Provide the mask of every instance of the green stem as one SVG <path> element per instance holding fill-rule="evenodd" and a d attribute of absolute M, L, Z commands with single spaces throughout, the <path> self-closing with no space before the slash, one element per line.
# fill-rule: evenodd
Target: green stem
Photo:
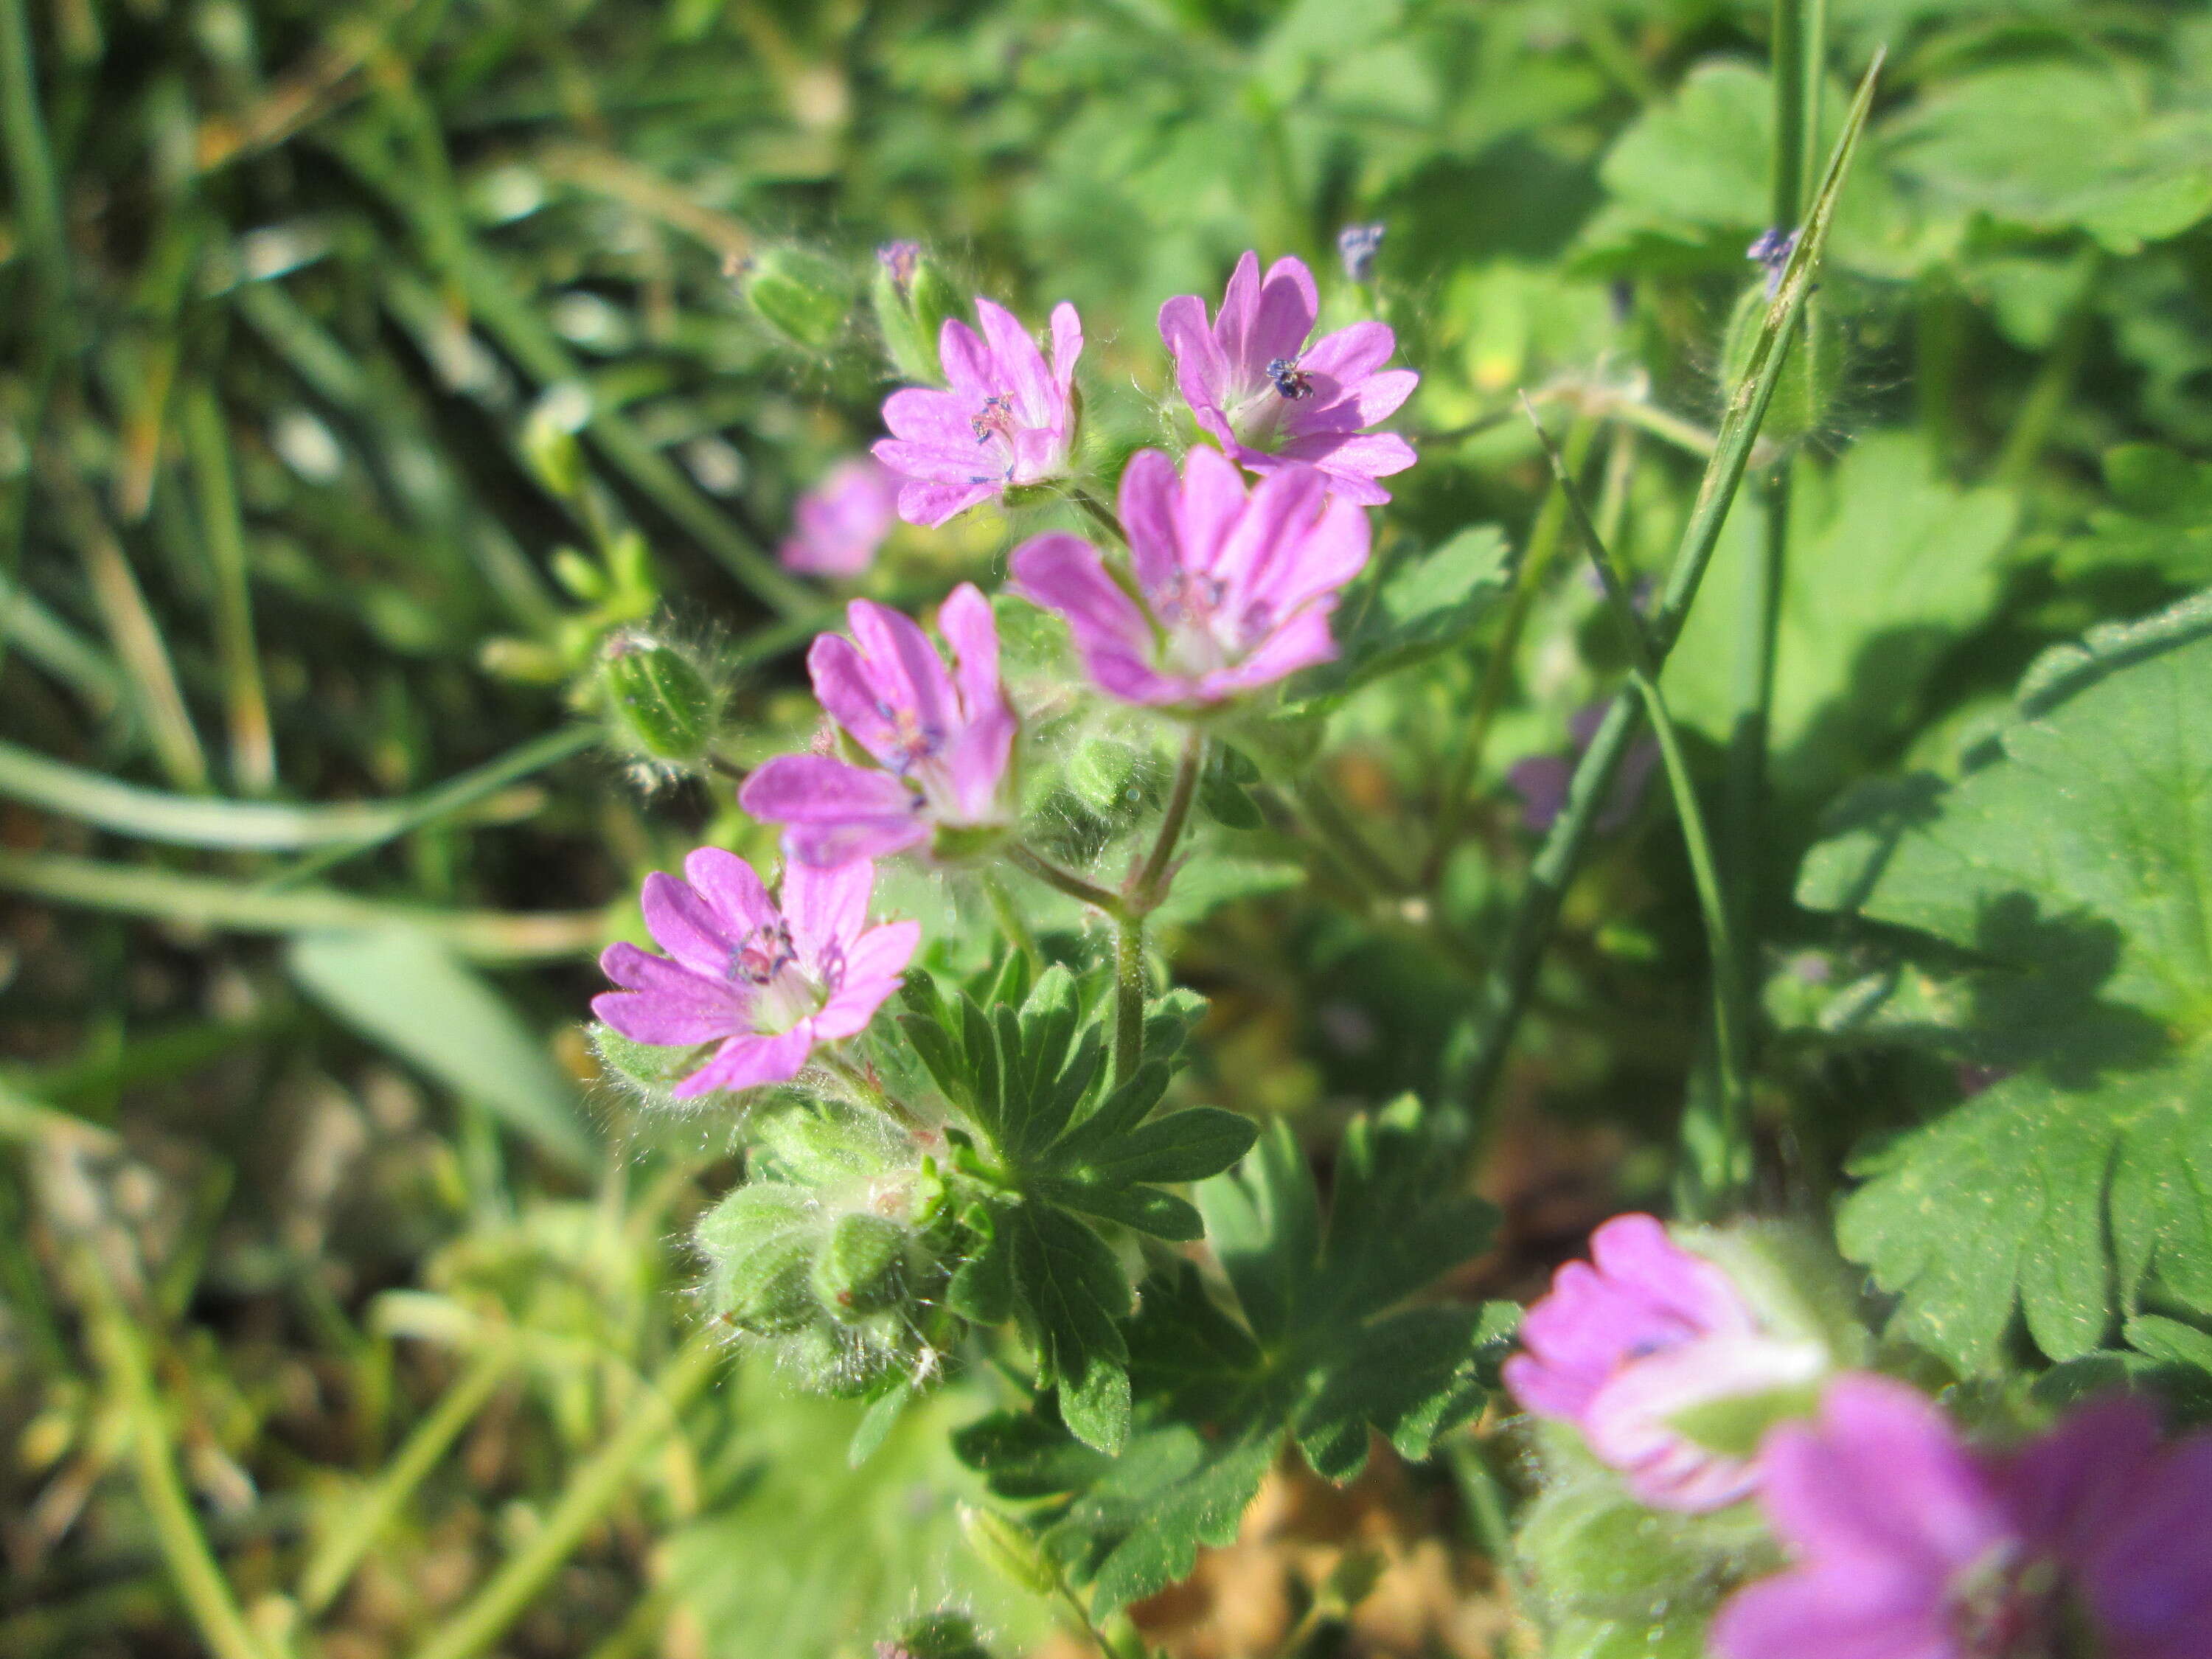
<path fill-rule="evenodd" d="M 651 1385 L 653 1400 L 627 1413 L 603 1446 L 575 1470 L 538 1531 L 484 1583 L 465 1606 L 442 1621 L 436 1632 L 415 1654 L 414 1659 L 472 1659 L 489 1648 L 526 1612 L 593 1526 L 597 1524 L 631 1484 L 643 1463 L 678 1426 L 678 1418 L 711 1380 L 720 1358 L 719 1344 L 709 1330 L 691 1336 Z"/>
<path fill-rule="evenodd" d="M 323 1539 L 308 1560 L 300 1581 L 299 1598 L 303 1612 L 311 1618 L 323 1611 L 343 1588 L 363 1557 L 514 1368 L 515 1351 L 502 1342 L 483 1349 L 445 1393 L 368 1488 L 343 1509 L 337 1527 Z"/>
<path fill-rule="evenodd" d="M 1428 857 L 1423 869 L 1423 886 L 1433 885 L 1458 842 L 1491 732 L 1513 684 L 1520 640 L 1559 546 L 1565 515 L 1562 494 L 1554 483 L 1542 501 L 1516 573 L 1504 621 L 1489 657 L 1463 739 L 1449 761 L 1440 786 Z M 1571 423 L 1566 442 L 1571 469 L 1580 470 L 1597 427 L 1589 416 L 1578 416 Z"/>
<path fill-rule="evenodd" d="M 1634 602 L 1561 457 L 1530 409 L 1527 411 L 1550 459 L 1631 655 L 1631 684 L 1642 698 L 1660 749 L 1691 866 L 1711 960 L 1715 1029 L 1724 1137 L 1722 1167 L 1733 1179 L 1748 1139 L 1750 1001 L 1729 905 L 1693 778 L 1660 685 L 1660 665 Z"/>
<path fill-rule="evenodd" d="M 1129 891 L 1128 908 L 1137 915 L 1147 914 L 1164 898 L 1170 882 L 1172 857 L 1188 820 L 1206 760 L 1206 738 L 1195 726 L 1188 728 L 1159 830 L 1146 860 Z"/>
<path fill-rule="evenodd" d="M 1070 500 L 1118 542 L 1126 542 L 1126 532 L 1115 512 L 1092 492 L 1080 486 L 1071 486 L 1067 492 Z"/>
<path fill-rule="evenodd" d="M 1043 972 L 1046 963 L 1034 933 L 1016 907 L 1010 894 L 994 872 L 987 869 L 980 873 L 979 881 L 1000 928 L 1021 952 L 1034 975 Z"/>
<path fill-rule="evenodd" d="M 1381 900 L 1407 896 L 1413 889 L 1407 876 L 1372 845 L 1322 781 L 1309 772 L 1301 775 L 1292 787 L 1293 799 L 1304 825 L 1371 896 Z"/>
<path fill-rule="evenodd" d="M 2071 393 L 2094 333 L 2095 313 L 2090 301 L 2101 260 L 2093 254 L 2083 258 L 2084 276 L 2051 348 L 2039 368 L 1991 471 L 1993 481 L 2018 488 L 2029 478 Z"/>
<path fill-rule="evenodd" d="M 92 1305 L 91 1342 L 129 1422 L 131 1448 L 139 1487 L 160 1553 L 195 1627 L 216 1659 L 271 1659 L 248 1624 L 201 1528 L 176 1467 L 174 1451 L 150 1363 L 137 1326 L 92 1248 L 79 1255 Z"/>
<path fill-rule="evenodd" d="M 1142 1059 L 1144 1013 L 1146 991 L 1145 963 L 1145 921 L 1141 914 L 1124 913 L 1115 918 L 1115 1012 L 1114 1038 L 1115 1081 L 1117 1086 L 1133 1078 Z"/>
<path fill-rule="evenodd" d="M 1796 329 L 1833 214 L 1835 200 L 1866 122 L 1884 54 L 1878 52 L 1858 91 L 1803 233 L 1784 271 L 1742 378 L 1731 394 L 1714 458 L 1707 468 L 1649 634 L 1652 658 L 1662 665 L 1686 618 L 1739 487 Z M 1475 1058 L 1468 1079 L 1468 1100 L 1479 1110 L 1499 1075 L 1583 847 L 1607 804 L 1613 779 L 1635 735 L 1643 699 L 1632 691 L 1615 697 L 1571 777 L 1566 805 L 1539 850 L 1476 1004 Z"/>
<path fill-rule="evenodd" d="M 1796 226 L 1802 204 L 1804 180 L 1808 173 L 1807 67 L 1819 58 L 1820 42 L 1807 36 L 1806 0 L 1773 0 L 1771 48 L 1774 139 L 1770 179 L 1769 223 L 1785 231 Z"/>
<path fill-rule="evenodd" d="M 0 853 L 0 887 L 50 902 L 200 927 L 270 934 L 401 926 L 421 928 L 471 960 L 487 963 L 518 963 L 581 957 L 609 938 L 610 918 L 601 911 L 515 913 L 384 904 L 326 890 L 278 893 L 148 866 L 119 864 L 58 854 Z"/>
<path fill-rule="evenodd" d="M 1530 1595 L 1520 1565 L 1501 1485 L 1484 1455 L 1481 1443 L 1470 1437 L 1459 1437 L 1449 1442 L 1446 1454 L 1480 1538 L 1510 1598 L 1510 1612 L 1533 1625 L 1536 1622 L 1537 1602 Z"/>
<path fill-rule="evenodd" d="M 1003 849 L 1006 860 L 1037 879 L 1111 917 L 1119 917 L 1126 908 L 1121 896 L 1052 862 L 1018 842 L 1008 842 Z"/>

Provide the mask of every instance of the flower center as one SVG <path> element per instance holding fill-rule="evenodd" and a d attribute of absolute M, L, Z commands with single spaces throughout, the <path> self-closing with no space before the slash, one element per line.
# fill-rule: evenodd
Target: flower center
<path fill-rule="evenodd" d="M 1948 1608 L 1950 1626 L 1961 1659 L 2069 1659 L 2071 1645 L 2061 1644 L 2060 1583 L 2057 1567 L 2045 1559 L 2023 1558 L 2013 1546 L 2002 1546 L 1970 1569 L 1954 1588 Z"/>
<path fill-rule="evenodd" d="M 757 1030 L 769 1035 L 781 1033 L 818 1011 L 842 979 L 842 957 L 834 946 L 820 965 L 822 977 L 819 983 L 801 967 L 787 924 L 780 920 L 748 932 L 732 951 L 726 975 L 732 981 L 751 987 L 756 994 L 752 1012 Z"/>
<path fill-rule="evenodd" d="M 1274 622 L 1271 608 L 1255 600 L 1234 610 L 1225 607 L 1226 586 L 1218 578 L 1201 572 L 1182 571 L 1150 597 L 1162 629 L 1161 654 L 1164 665 L 1174 672 L 1204 675 L 1242 659 L 1271 629 Z"/>

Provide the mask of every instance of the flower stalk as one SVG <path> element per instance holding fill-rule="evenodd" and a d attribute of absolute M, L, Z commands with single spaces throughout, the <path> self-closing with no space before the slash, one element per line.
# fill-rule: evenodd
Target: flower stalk
<path fill-rule="evenodd" d="M 1648 636 L 1653 661 L 1662 665 L 1684 624 L 1748 465 L 1760 424 L 1771 403 L 1811 289 L 1814 270 L 1833 217 L 1835 203 L 1867 119 L 1884 58 L 1878 52 L 1859 88 L 1807 225 L 1785 267 L 1741 379 L 1729 398 L 1715 455 L 1705 473 Z M 1643 699 L 1631 689 L 1616 696 L 1577 769 L 1566 805 L 1532 864 L 1522 894 L 1478 998 L 1475 1059 L 1468 1080 L 1467 1098 L 1479 1110 L 1498 1080 L 1579 856 L 1608 799 L 1613 779 L 1636 736 Z"/>

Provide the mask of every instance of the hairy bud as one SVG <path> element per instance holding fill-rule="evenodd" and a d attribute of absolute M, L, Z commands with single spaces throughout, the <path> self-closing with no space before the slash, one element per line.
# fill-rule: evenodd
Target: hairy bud
<path fill-rule="evenodd" d="M 739 1328 L 757 1335 L 782 1335 L 798 1332 L 819 1320 L 822 1313 L 812 1285 L 812 1265 L 820 1237 L 813 1205 L 803 1192 L 778 1183 L 766 1182 L 739 1188 L 725 1197 L 701 1222 L 696 1235 L 698 1245 L 711 1264 L 706 1294 L 713 1310 Z"/>
<path fill-rule="evenodd" d="M 973 1621 L 964 1615 L 950 1612 L 935 1612 L 911 1620 L 888 1639 L 876 1643 L 876 1659 L 993 1659 L 988 1650 L 983 1644 Z"/>
<path fill-rule="evenodd" d="M 870 295 L 876 320 L 891 362 L 902 379 L 922 385 L 943 381 L 937 346 L 943 323 L 961 310 L 960 296 L 933 262 L 914 242 L 892 242 L 878 249 L 878 268 Z"/>
<path fill-rule="evenodd" d="M 825 351 L 836 344 L 842 333 L 854 298 L 845 270 L 834 260 L 798 247 L 781 247 L 763 252 L 741 278 L 744 295 L 759 317 L 787 341 L 808 351 Z"/>
<path fill-rule="evenodd" d="M 611 635 L 605 646 L 600 676 L 612 721 L 629 744 L 653 760 L 679 767 L 696 766 L 706 758 L 715 732 L 722 701 L 704 673 L 680 649 L 640 634 L 627 632 Z"/>
<path fill-rule="evenodd" d="M 835 1320 L 854 1321 L 896 1305 L 907 1290 L 908 1231 L 894 1221 L 858 1211 L 840 1217 L 815 1261 L 813 1284 L 822 1306 Z"/>

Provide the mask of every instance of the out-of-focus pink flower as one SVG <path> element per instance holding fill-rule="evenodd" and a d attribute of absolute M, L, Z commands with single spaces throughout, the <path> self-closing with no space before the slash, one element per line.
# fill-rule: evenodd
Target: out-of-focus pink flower
<path fill-rule="evenodd" d="M 815 487 L 801 495 L 793 509 L 793 532 L 779 548 L 779 558 L 786 568 L 803 573 L 831 577 L 852 577 L 866 571 L 896 520 L 897 479 L 880 463 L 869 456 L 855 456 L 838 463 Z"/>
<path fill-rule="evenodd" d="M 726 851 L 706 847 L 686 858 L 684 880 L 658 872 L 647 878 L 641 897 L 647 926 L 665 957 L 618 942 L 602 954 L 602 969 L 623 990 L 599 994 L 592 1004 L 597 1018 L 634 1042 L 671 1046 L 720 1042 L 708 1063 L 677 1083 L 672 1091 L 679 1098 L 787 1080 L 798 1073 L 815 1044 L 857 1035 L 894 991 L 919 939 L 919 924 L 911 921 L 866 926 L 875 866 L 860 860 L 828 872 L 795 864 L 786 872 L 780 905 L 770 899 L 751 866 Z"/>
<path fill-rule="evenodd" d="M 853 636 L 818 635 L 808 656 L 815 695 L 837 726 L 878 763 L 868 768 L 823 754 L 784 756 L 768 762 L 749 776 L 738 794 L 740 806 L 757 818 L 785 824 L 785 850 L 795 862 L 818 866 L 884 855 L 928 842 L 938 830 L 988 830 L 1003 823 L 1002 790 L 1017 725 L 1000 681 L 998 635 L 989 604 L 972 584 L 962 584 L 943 603 L 937 620 L 953 655 L 951 672 L 917 623 L 900 612 L 866 600 L 853 600 L 848 613 Z"/>
<path fill-rule="evenodd" d="M 1084 341 L 1078 313 L 1064 301 L 1051 313 L 1052 359 L 1049 368 L 1035 342 L 1010 313 L 986 299 L 975 301 L 982 334 L 956 319 L 946 319 L 939 335 L 939 356 L 950 389 L 904 388 L 890 395 L 883 410 L 891 436 L 873 445 L 875 456 L 902 477 L 897 512 L 909 522 L 933 526 L 1011 488 L 1046 483 L 1066 473 L 1076 422 L 1071 382 Z"/>
<path fill-rule="evenodd" d="M 1279 258 L 1261 279 L 1255 252 L 1244 253 L 1231 278 L 1218 313 L 1209 325 L 1204 301 L 1194 295 L 1170 299 L 1159 312 L 1159 330 L 1175 359 L 1179 387 L 1200 423 L 1237 462 L 1257 471 L 1301 462 L 1326 472 L 1335 492 L 1361 505 L 1382 504 L 1391 497 L 1376 480 L 1412 466 L 1416 453 L 1402 437 L 1364 430 L 1396 411 L 1418 385 L 1417 373 L 1382 368 L 1396 348 L 1394 331 L 1378 320 L 1356 323 L 1306 345 L 1318 313 L 1318 292 L 1310 269 L 1297 258 Z"/>
<path fill-rule="evenodd" d="M 1050 532 L 1030 539 L 1012 555 L 1012 591 L 1066 619 L 1092 679 L 1109 695 L 1136 704 L 1163 705 L 1218 702 L 1335 655 L 1328 621 L 1343 586 L 1363 568 L 1370 550 L 1370 528 L 1358 507 L 1328 492 L 1328 481 L 1310 467 L 1289 467 L 1263 477 L 1248 495 L 1237 467 L 1212 450 L 1192 450 L 1180 481 L 1168 455 L 1142 451 L 1128 462 L 1120 488 L 1120 516 L 1128 538 L 1135 598 L 1110 575 L 1097 549 L 1073 533 Z"/>
<path fill-rule="evenodd" d="M 1523 825 L 1536 835 L 1547 831 L 1564 809 L 1576 767 L 1602 722 L 1607 705 L 1601 702 L 1585 706 L 1570 718 L 1572 757 L 1555 754 L 1533 756 L 1516 763 L 1507 772 L 1507 785 L 1522 797 Z M 1662 757 L 1656 742 L 1647 736 L 1633 742 L 1619 767 L 1608 797 L 1594 825 L 1599 833 L 1608 833 L 1626 823 L 1633 813 Z"/>
<path fill-rule="evenodd" d="M 2155 1414 L 2143 1401 L 2121 1397 L 2090 1403 L 2048 1435 L 2005 1456 L 1972 1450 L 1935 1403 L 1903 1382 L 1850 1374 L 1829 1384 L 1817 1422 L 1778 1426 L 1765 1442 L 1762 1503 L 1795 1565 L 1735 1594 L 1715 1619 L 1711 1644 L 1725 1659 L 1998 1659 L 2072 1653 L 2065 1632 L 2086 1633 L 2100 1659 L 2204 1659 L 2212 1638 L 2212 1433 L 2161 1448 Z"/>
<path fill-rule="evenodd" d="M 1756 1459 L 1725 1455 L 1697 1443 L 1674 1425 L 1681 1414 L 1735 1400 L 1752 1401 L 1814 1383 L 1832 1362 L 1820 1342 L 1771 1335 L 1732 1279 L 1717 1265 L 1677 1245 L 1652 1216 L 1632 1213 L 1610 1219 L 1592 1234 L 1592 1263 L 1570 1262 L 1556 1273 L 1551 1292 L 1528 1309 L 1520 1332 L 1524 1352 L 1506 1361 L 1504 1380 L 1524 1409 L 1575 1425 L 1599 1460 L 1622 1473 L 1632 1492 L 1651 1507 L 1688 1512 L 1718 1509 L 1747 1496 L 1759 1482 Z"/>

